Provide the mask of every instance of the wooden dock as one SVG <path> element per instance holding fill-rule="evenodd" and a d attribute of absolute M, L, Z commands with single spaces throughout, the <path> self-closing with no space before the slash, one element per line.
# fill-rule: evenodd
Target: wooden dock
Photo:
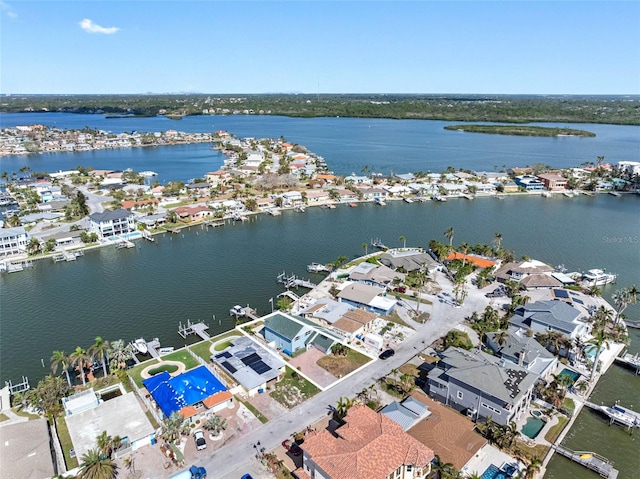
<path fill-rule="evenodd" d="M 202 340 L 206 340 L 210 339 L 210 335 L 206 331 L 210 327 L 203 322 L 193 323 L 189 319 L 186 325 L 183 325 L 180 321 L 178 332 L 184 340 L 188 335 L 195 334 L 199 336 Z"/>
<path fill-rule="evenodd" d="M 299 278 L 294 274 L 287 276 L 285 272 L 277 275 L 277 281 L 285 286 L 286 289 L 298 288 L 301 287 L 309 289 L 314 289 L 317 285 L 311 281 Z"/>
<path fill-rule="evenodd" d="M 626 427 L 629 431 L 633 428 L 640 427 L 640 414 L 634 411 L 616 404 L 610 407 L 595 404 L 585 400 L 584 406 L 600 412 L 608 416 L 610 420 L 610 424 L 617 424 Z"/>
<path fill-rule="evenodd" d="M 640 375 L 640 355 L 634 355 L 627 353 L 622 356 L 615 358 L 615 361 L 622 364 L 635 370 L 636 375 Z"/>
<path fill-rule="evenodd" d="M 223 221 L 205 221 L 203 224 L 208 227 L 212 227 L 213 228 L 217 227 L 224 226 L 225 222 Z"/>
<path fill-rule="evenodd" d="M 146 341 L 147 348 L 150 355 L 154 358 L 159 358 L 160 356 L 159 352 L 157 351 L 161 348 L 160 342 L 158 338 L 155 338 L 151 341 Z"/>
<path fill-rule="evenodd" d="M 618 477 L 619 471 L 613 468 L 613 463 L 607 459 L 593 452 L 581 451 L 576 451 L 560 446 L 553 446 L 555 452 L 596 472 L 602 477 L 610 479 L 615 479 Z"/>

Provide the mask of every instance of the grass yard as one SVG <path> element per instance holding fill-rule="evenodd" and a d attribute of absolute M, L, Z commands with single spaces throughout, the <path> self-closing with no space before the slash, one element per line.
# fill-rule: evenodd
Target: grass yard
<path fill-rule="evenodd" d="M 320 390 L 290 367 L 286 367 L 285 377 L 276 384 L 273 391 L 269 393 L 271 397 L 287 408 L 292 408 L 318 393 Z"/>
<path fill-rule="evenodd" d="M 232 342 L 229 340 L 225 340 L 227 341 L 224 341 L 215 345 L 215 351 L 222 351 L 232 346 Z"/>
<path fill-rule="evenodd" d="M 211 361 L 210 360 L 211 354 L 211 347 L 214 341 L 210 340 L 206 340 L 194 344 L 190 346 L 188 346 L 191 351 L 201 358 L 207 362 Z"/>
<path fill-rule="evenodd" d="M 16 415 L 27 418 L 30 420 L 40 419 L 41 416 L 34 414 L 28 412 L 22 409 L 14 408 L 13 407 L 13 411 Z"/>
<path fill-rule="evenodd" d="M 411 329 L 414 329 L 403 320 L 398 314 L 395 310 L 389 315 L 384 315 L 379 316 L 387 321 L 395 323 L 399 325 L 407 327 Z"/>
<path fill-rule="evenodd" d="M 370 361 L 370 358 L 363 354 L 351 349 L 347 349 L 347 356 L 337 356 L 333 354 L 329 354 L 318 360 L 317 364 L 321 367 L 326 370 L 334 376 L 339 378 L 344 376 L 359 368 Z"/>
<path fill-rule="evenodd" d="M 70 456 L 70 452 L 73 448 L 73 445 L 64 417 L 58 417 L 56 420 L 56 427 L 58 436 L 64 455 L 66 465 L 68 470 L 78 467 L 78 459 Z"/>
<path fill-rule="evenodd" d="M 166 371 L 170 374 L 171 374 L 178 370 L 178 366 L 177 366 L 173 364 L 160 364 L 159 366 L 148 371 L 148 373 L 152 376 Z"/>
<path fill-rule="evenodd" d="M 3 422 L 9 420 L 9 417 L 3 413 L 0 413 L 0 422 Z"/>
<path fill-rule="evenodd" d="M 187 371 L 200 365 L 200 364 L 186 349 L 182 349 L 173 353 L 163 356 L 161 360 L 168 361 L 175 361 L 182 362 L 185 366 Z"/>
<path fill-rule="evenodd" d="M 524 444 L 520 442 L 517 442 L 514 447 L 518 451 L 525 457 L 530 461 L 535 458 L 541 461 L 543 461 L 550 447 L 543 445 L 537 445 L 533 447 L 529 447 Z"/>
<path fill-rule="evenodd" d="M 157 359 L 152 359 L 136 366 L 128 370 L 127 369 L 127 374 L 132 378 L 138 387 L 143 387 L 141 372 L 150 365 L 159 363 Z"/>
<path fill-rule="evenodd" d="M 557 415 L 559 422 L 551 427 L 545 436 L 545 440 L 553 444 L 557 439 L 568 423 L 569 419 L 561 415 Z"/>

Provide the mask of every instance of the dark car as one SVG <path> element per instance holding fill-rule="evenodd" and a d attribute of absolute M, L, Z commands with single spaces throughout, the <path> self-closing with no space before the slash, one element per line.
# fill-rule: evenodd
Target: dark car
<path fill-rule="evenodd" d="M 407 288 L 405 287 L 407 286 L 398 286 L 394 288 L 393 289 L 394 292 L 403 293 L 403 294 L 406 293 Z"/>
<path fill-rule="evenodd" d="M 286 440 L 282 442 L 282 446 L 290 453 L 295 456 L 298 456 L 302 454 L 302 450 L 297 443 L 289 440 Z"/>
<path fill-rule="evenodd" d="M 249 474 L 245 474 L 240 478 L 243 479 L 253 479 L 253 477 Z"/>
<path fill-rule="evenodd" d="M 203 467 L 199 467 L 194 465 L 188 470 L 191 474 L 192 479 L 205 479 L 207 475 L 206 469 Z"/>
<path fill-rule="evenodd" d="M 395 351 L 392 349 L 388 349 L 384 351 L 379 355 L 379 359 L 384 360 L 385 360 L 391 357 L 395 354 Z"/>

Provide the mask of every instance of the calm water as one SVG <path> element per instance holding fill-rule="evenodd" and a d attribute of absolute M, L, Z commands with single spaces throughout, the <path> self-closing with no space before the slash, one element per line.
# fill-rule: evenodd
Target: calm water
<path fill-rule="evenodd" d="M 159 236 L 155 244 L 138 242 L 135 249 L 118 251 L 108 248 L 91 251 L 74 263 L 38 262 L 32 270 L 0 277 L 0 380 L 17 379 L 24 374 L 35 380 L 48 372 L 49 357 L 55 348 L 70 352 L 77 346 L 88 347 L 99 334 L 109 340 L 159 337 L 165 347 L 184 345 L 177 333 L 178 322 L 189 319 L 209 322 L 213 334 L 231 327 L 228 311 L 233 304 L 249 304 L 264 313 L 271 309 L 268 300 L 280 291 L 274 277 L 283 270 L 307 276 L 305 265 L 313 261 L 328 262 L 343 254 L 351 258 L 363 253 L 361 244 L 380 237 L 388 246 L 400 246 L 399 236 L 405 236 L 408 244 L 425 246 L 431 238 L 446 241 L 442 233 L 451 226 L 455 229 L 454 243 L 489 243 L 496 232 L 502 232 L 504 246 L 555 265 L 564 264 L 570 271 L 601 267 L 618 274 L 618 284 L 604 287 L 605 297 L 617 288 L 640 283 L 640 196 L 602 196 L 571 198 L 512 197 L 504 199 L 452 200 L 446 203 L 409 204 L 394 202 L 383 208 L 369 205 L 331 210 L 312 208 L 303 214 L 288 212 L 279 217 L 254 217 L 250 222 L 209 230 L 196 227 L 179 235 Z M 150 131 L 177 128 L 185 131 L 228 130 L 240 136 L 285 136 L 325 157 L 331 168 L 342 173 L 360 170 L 365 163 L 379 171 L 442 170 L 446 165 L 492 170 L 494 164 L 520 165 L 540 161 L 557 166 L 578 164 L 604 154 L 609 161 L 638 158 L 639 128 L 590 125 L 585 128 L 597 132 L 597 139 L 564 138 L 555 140 L 501 137 L 443 132 L 442 122 L 244 117 L 194 117 L 175 122 L 161 118 L 138 120 L 105 120 L 92 115 L 1 115 L 2 125 L 57 122 L 58 126 Z M 186 180 L 218 167 L 221 158 L 205 145 L 89 153 L 95 164 L 68 154 L 0 160 L 0 170 L 13 171 L 28 164 L 34 170 L 68 169 L 81 164 L 97 167 L 150 169 L 172 178 L 176 171 Z M 581 414 L 564 444 L 569 447 L 596 451 L 614 461 L 623 478 L 632 477 L 640 467 L 636 439 L 587 411 Z M 594 402 L 620 399 L 622 404 L 640 406 L 640 377 L 614 365 L 595 389 Z M 553 458 L 547 478 L 588 477 L 589 471 L 559 458 Z M 640 332 L 633 330 L 631 351 L 640 351 Z M 627 309 L 629 319 L 640 320 L 638 306 Z M 135 156 L 139 166 L 130 163 Z"/>
<path fill-rule="evenodd" d="M 640 159 L 640 127 L 630 126 L 564 124 L 559 125 L 596 132 L 596 138 L 534 138 L 499 135 L 488 135 L 447 131 L 442 128 L 452 122 L 407 120 L 331 118 L 302 119 L 282 117 L 250 116 L 191 116 L 178 121 L 163 117 L 145 118 L 107 119 L 99 115 L 78 115 L 54 113 L 0 114 L 0 127 L 38 123 L 63 128 L 81 128 L 87 126 L 119 133 L 125 131 L 161 131 L 172 129 L 188 132 L 203 132 L 224 129 L 240 137 L 286 137 L 289 141 L 303 145 L 326 159 L 329 167 L 339 174 L 359 173 L 366 164 L 374 171 L 385 173 L 392 171 L 399 173 L 422 171 L 440 172 L 449 166 L 492 171 L 506 167 L 542 163 L 560 168 L 579 165 L 586 161 L 596 161 L 598 155 L 611 162 Z M 166 149 L 120 150 L 108 152 L 64 153 L 0 159 L 0 170 L 11 172 L 27 165 L 36 171 L 54 171 L 74 168 L 80 165 L 100 168 L 151 170 L 158 172 L 161 183 L 173 179 L 185 181 L 220 167 L 222 157 L 206 145 L 164 148 Z M 541 123 L 536 125 L 559 126 Z"/>

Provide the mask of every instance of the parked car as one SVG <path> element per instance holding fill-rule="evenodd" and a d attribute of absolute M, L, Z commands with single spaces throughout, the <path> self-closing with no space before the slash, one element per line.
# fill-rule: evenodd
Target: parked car
<path fill-rule="evenodd" d="M 197 450 L 201 450 L 206 449 L 207 446 L 203 431 L 200 429 L 193 431 L 193 434 L 194 440 Z"/>
<path fill-rule="evenodd" d="M 188 470 L 191 474 L 192 479 L 206 479 L 207 473 L 205 468 L 203 467 L 199 467 L 194 465 Z"/>
<path fill-rule="evenodd" d="M 250 474 L 246 473 L 248 474 L 244 474 L 241 478 L 242 479 L 253 479 L 253 478 Z"/>
<path fill-rule="evenodd" d="M 286 440 L 282 442 L 282 446 L 290 453 L 295 456 L 298 456 L 302 454 L 302 450 L 296 442 L 288 440 Z"/>
<path fill-rule="evenodd" d="M 379 359 L 384 360 L 385 360 L 391 357 L 395 354 L 395 351 L 392 349 L 386 349 L 386 350 L 382 352 L 379 356 Z"/>
<path fill-rule="evenodd" d="M 404 293 L 402 294 L 406 293 L 407 288 L 405 287 L 407 286 L 398 286 L 394 288 L 393 287 L 393 292 Z"/>

